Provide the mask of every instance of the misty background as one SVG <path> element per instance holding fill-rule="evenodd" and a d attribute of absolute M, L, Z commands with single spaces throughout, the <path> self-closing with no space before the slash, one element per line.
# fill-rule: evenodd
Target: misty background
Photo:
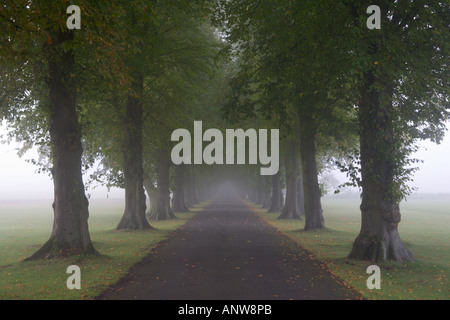
<path fill-rule="evenodd" d="M 37 158 L 37 150 L 29 150 L 21 159 L 17 154 L 17 149 L 21 143 L 12 142 L 11 144 L 0 143 L 0 200 L 50 199 L 53 199 L 53 183 L 50 177 L 46 174 L 40 174 L 36 173 L 37 167 L 26 161 L 28 159 Z M 440 145 L 427 141 L 423 141 L 419 142 L 420 150 L 412 156 L 425 162 L 416 165 L 421 169 L 415 173 L 410 186 L 419 189 L 414 193 L 439 194 L 450 194 L 450 167 L 449 163 L 450 155 L 450 133 L 447 132 L 443 141 Z M 107 188 L 99 185 L 94 185 L 86 191 L 92 199 L 120 198 L 124 198 L 124 190 L 120 189 L 112 189 L 108 192 Z M 326 180 L 331 194 L 337 186 L 347 181 L 346 175 L 338 170 L 322 174 L 322 179 Z M 4 136 L 7 132 L 5 126 L 0 126 L 0 142 L 6 140 Z M 353 192 L 358 192 L 358 189 L 344 188 L 340 193 Z M 87 176 L 83 181 L 87 182 Z M 447 124 L 448 129 L 450 124 Z"/>

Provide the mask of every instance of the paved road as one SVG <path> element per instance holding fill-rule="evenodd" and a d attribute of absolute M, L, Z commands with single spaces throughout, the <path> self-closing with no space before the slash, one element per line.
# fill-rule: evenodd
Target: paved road
<path fill-rule="evenodd" d="M 229 196 L 215 199 L 205 210 L 190 221 L 168 241 L 153 252 L 131 270 L 129 275 L 123 279 L 114 287 L 102 294 L 98 299 L 204 300 L 215 300 L 332 299 L 360 299 L 357 294 L 336 282 L 317 260 L 311 260 L 307 252 L 298 246 L 291 240 L 280 234 L 271 226 L 257 217 L 242 201 L 235 197 Z"/>

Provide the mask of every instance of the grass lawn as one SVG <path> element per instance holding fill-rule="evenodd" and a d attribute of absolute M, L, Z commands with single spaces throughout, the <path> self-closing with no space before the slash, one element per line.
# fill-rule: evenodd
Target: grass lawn
<path fill-rule="evenodd" d="M 450 288 L 448 278 L 450 266 L 450 196 L 416 196 L 401 204 L 402 221 L 399 225 L 399 232 L 402 239 L 418 260 L 413 263 L 377 263 L 381 270 L 381 290 L 367 290 L 366 281 L 370 275 L 366 273 L 367 267 L 373 263 L 366 261 L 355 261 L 346 259 L 354 240 L 359 232 L 360 224 L 359 198 L 328 196 L 323 199 L 324 218 L 327 229 L 316 231 L 303 231 L 304 221 L 278 220 L 279 213 L 268 213 L 259 206 L 250 204 L 262 217 L 282 232 L 327 264 L 330 271 L 338 277 L 347 285 L 357 289 L 366 299 L 450 299 Z"/>
<path fill-rule="evenodd" d="M 22 262 L 23 259 L 29 256 L 35 251 L 49 238 L 53 220 L 51 201 L 32 201 L 0 202 L 0 299 L 91 299 L 100 294 L 104 289 L 113 284 L 126 274 L 129 269 L 191 218 L 205 207 L 206 203 L 198 205 L 188 213 L 176 213 L 178 219 L 166 221 L 150 222 L 154 229 L 147 231 L 116 231 L 115 228 L 123 214 L 123 200 L 110 199 L 91 202 L 89 224 L 91 238 L 95 247 L 102 255 L 98 257 L 94 256 L 75 257 L 55 260 Z M 81 290 L 69 290 L 66 286 L 66 282 L 69 275 L 66 271 L 69 265 L 78 265 L 81 270 Z"/>

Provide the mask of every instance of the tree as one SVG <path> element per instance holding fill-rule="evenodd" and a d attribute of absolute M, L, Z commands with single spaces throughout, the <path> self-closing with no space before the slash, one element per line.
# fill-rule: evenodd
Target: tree
<path fill-rule="evenodd" d="M 240 73 L 235 79 L 234 92 L 230 100 L 241 117 L 252 116 L 256 107 L 267 117 L 274 117 L 278 119 L 280 127 L 289 127 L 293 134 L 299 137 L 301 164 L 305 197 L 305 230 L 324 228 L 317 164 L 317 137 L 326 133 L 320 130 L 324 122 L 334 123 L 333 127 L 339 131 L 340 123 L 333 115 L 336 109 L 344 108 L 345 104 L 338 103 L 347 78 L 342 63 L 348 57 L 333 49 L 337 46 L 343 46 L 334 26 L 338 18 L 331 3 L 313 1 L 291 2 L 262 2 L 242 1 L 237 5 L 224 1 L 218 15 L 218 20 L 226 24 L 224 30 L 228 40 L 236 45 L 236 49 L 241 55 Z M 296 182 L 287 182 L 287 189 L 293 188 L 293 197 L 297 199 Z M 292 211 L 294 216 L 298 215 L 296 200 Z M 291 207 L 289 196 L 286 203 L 287 208 Z M 287 171 L 294 166 L 287 162 Z M 252 98 L 256 94 L 260 97 L 256 100 Z M 287 178 L 292 179 L 292 175 L 287 174 Z"/>
<path fill-rule="evenodd" d="M 176 166 L 175 173 L 174 187 L 173 206 L 173 210 L 176 212 L 185 212 L 189 211 L 187 204 L 186 206 L 185 197 L 185 176 L 186 166 L 183 164 Z"/>
<path fill-rule="evenodd" d="M 284 206 L 278 219 L 300 219 L 300 211 L 298 205 L 298 181 L 301 174 L 299 168 L 298 144 L 295 140 L 291 138 L 286 144 L 284 157 L 285 161 L 286 183 L 286 197 Z"/>
<path fill-rule="evenodd" d="M 280 178 L 281 174 L 280 171 L 271 177 L 272 181 L 272 187 L 271 204 L 268 210 L 268 212 L 280 212 L 282 208 L 282 193 L 281 182 Z"/>
<path fill-rule="evenodd" d="M 54 222 L 50 239 L 28 259 L 50 258 L 60 256 L 97 253 L 91 242 L 88 229 L 88 201 L 85 194 L 82 176 L 82 155 L 81 130 L 78 117 L 77 92 L 80 86 L 80 60 L 78 55 L 86 43 L 82 37 L 88 35 L 97 40 L 102 38 L 89 25 L 90 19 L 86 20 L 88 25 L 82 35 L 66 28 L 65 21 L 66 3 L 61 1 L 56 2 L 44 1 L 38 3 L 27 1 L 6 1 L 0 7 L 0 22 L 2 31 L 0 51 L 2 69 L 9 72 L 1 77 L 4 96 L 0 99 L 3 103 L 2 116 L 14 120 L 14 107 L 30 114 L 37 113 L 45 116 L 45 122 L 41 124 L 40 130 L 48 130 L 50 140 L 48 144 L 51 149 L 51 172 L 54 184 Z M 105 17 L 86 2 L 83 7 L 87 11 L 96 12 L 101 20 Z M 47 135 L 40 133 L 40 137 Z M 90 65 L 84 65 L 85 69 Z"/>
<path fill-rule="evenodd" d="M 170 161 L 170 154 L 168 149 L 162 147 L 157 150 L 158 159 L 157 166 L 157 188 L 152 190 L 155 194 L 155 196 L 151 202 L 151 209 L 148 215 L 149 219 L 154 220 L 161 220 L 172 219 L 176 218 L 170 205 L 170 192 L 169 185 L 170 181 L 169 177 Z"/>
<path fill-rule="evenodd" d="M 358 114 L 359 126 L 362 198 L 361 209 L 362 217 L 361 230 L 353 245 L 349 258 L 379 261 L 391 260 L 398 261 L 412 261 L 415 257 L 406 247 L 399 237 L 398 228 L 401 218 L 399 203 L 409 192 L 406 182 L 410 180 L 411 169 L 407 168 L 412 162 L 407 156 L 414 150 L 413 143 L 420 138 L 430 138 L 438 142 L 442 136 L 445 121 L 448 117 L 449 105 L 449 73 L 448 62 L 449 37 L 448 20 L 449 4 L 441 1 L 432 1 L 425 4 L 421 2 L 401 2 L 379 1 L 382 19 L 381 30 L 369 31 L 365 25 L 365 16 L 361 10 L 369 5 L 367 1 L 357 6 L 350 3 L 346 3 L 353 20 L 348 25 L 352 29 L 357 45 L 352 53 L 354 62 L 353 69 L 359 76 L 356 88 L 359 93 Z"/>
<path fill-rule="evenodd" d="M 112 79 L 111 87 L 105 97 L 108 104 L 112 106 L 111 114 L 96 113 L 97 118 L 89 121 L 93 130 L 88 143 L 92 145 L 91 152 L 107 158 L 106 165 L 114 164 L 116 168 L 108 168 L 123 176 L 126 198 L 126 208 L 119 228 L 142 229 L 148 228 L 145 217 L 144 176 L 147 192 L 164 193 L 168 198 L 162 202 L 152 201 L 149 217 L 160 220 L 174 217 L 169 206 L 169 190 L 158 190 L 169 188 L 169 158 L 165 160 L 163 156 L 167 151 L 171 131 L 191 120 L 189 108 L 195 107 L 191 101 L 204 87 L 206 76 L 214 66 L 214 60 L 217 53 L 217 40 L 203 20 L 194 18 L 200 9 L 185 2 L 169 4 L 161 3 L 146 7 L 150 13 L 157 12 L 157 21 L 150 16 L 141 17 L 139 4 L 122 4 L 128 15 L 116 29 L 129 29 L 125 43 L 132 47 L 121 52 L 121 60 L 124 65 L 126 81 Z M 118 139 L 111 144 L 110 134 L 99 137 L 94 135 L 97 126 L 110 127 Z M 162 199 L 161 195 L 155 195 L 156 199 Z M 111 149 L 106 149 L 104 145 L 109 145 Z M 114 176 L 106 174 L 106 179 Z M 122 155 L 118 160 L 117 153 Z"/>
<path fill-rule="evenodd" d="M 144 188 L 143 159 L 143 135 L 142 131 L 143 123 L 143 108 L 140 99 L 143 88 L 143 81 L 140 76 L 139 79 L 134 79 L 132 85 L 135 89 L 137 97 L 130 94 L 127 99 L 126 112 L 124 119 L 124 135 L 123 156 L 123 165 L 125 193 L 125 208 L 123 216 L 117 227 L 118 230 L 125 229 L 138 229 L 142 230 L 149 229 L 150 225 L 147 220 L 145 215 L 146 211 L 146 200 Z"/>
<path fill-rule="evenodd" d="M 76 82 L 71 79 L 75 66 L 75 59 L 74 54 L 71 50 L 64 52 L 62 49 L 64 45 L 73 41 L 74 35 L 72 31 L 59 30 L 48 33 L 52 43 L 48 48 L 50 52 L 47 62 L 49 79 L 47 83 L 49 88 L 49 127 L 53 158 L 52 174 L 54 185 L 54 201 L 53 206 L 55 217 L 51 238 L 38 250 L 29 259 L 48 257 L 56 255 L 70 255 L 76 253 L 96 253 L 90 239 L 87 222 L 89 215 L 87 198 L 84 192 L 84 187 L 81 169 L 81 158 L 83 150 L 81 143 L 81 132 L 77 121 L 76 102 Z"/>
<path fill-rule="evenodd" d="M 150 217 L 156 216 L 160 219 L 175 218 L 169 204 L 169 193 L 170 143 L 169 139 L 174 129 L 181 127 L 191 127 L 194 120 L 198 118 L 203 118 L 205 111 L 203 97 L 209 94 L 211 89 L 211 79 L 213 75 L 219 47 L 218 40 L 208 25 L 205 25 L 203 21 L 197 21 L 184 14 L 179 14 L 175 20 L 172 13 L 163 20 L 161 33 L 165 36 L 158 41 L 158 55 L 159 69 L 150 76 L 147 82 L 145 103 L 150 106 L 146 119 L 144 131 L 145 135 L 146 145 L 152 147 L 143 155 L 146 162 L 156 161 L 158 170 L 157 192 L 166 195 L 167 201 L 156 203 L 156 209 L 152 208 Z M 183 185 L 183 193 L 193 196 L 189 199 L 193 205 L 195 201 L 194 178 L 190 175 Z M 174 192 L 174 203 L 178 201 L 177 188 Z M 155 160 L 154 153 L 161 155 Z M 175 187 L 180 182 L 175 178 Z M 186 167 L 191 174 L 193 168 Z M 161 194 L 157 199 L 163 199 Z M 165 190 L 159 190 L 161 186 Z M 148 176 L 153 173 L 147 172 Z"/>

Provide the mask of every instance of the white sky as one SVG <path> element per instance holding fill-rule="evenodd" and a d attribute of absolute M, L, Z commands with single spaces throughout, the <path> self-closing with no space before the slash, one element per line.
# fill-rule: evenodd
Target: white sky
<path fill-rule="evenodd" d="M 420 150 L 410 157 L 425 161 L 422 163 L 413 164 L 414 167 L 418 167 L 419 169 L 413 176 L 413 181 L 409 183 L 410 187 L 416 187 L 417 189 L 416 193 L 443 193 L 450 194 L 450 131 L 447 131 L 444 140 L 438 145 L 429 141 L 423 141 L 419 142 Z M 346 175 L 335 169 L 331 174 L 341 183 L 347 181 Z M 450 128 L 450 123 L 448 123 L 446 128 Z M 352 191 L 349 187 L 347 190 Z"/>
<path fill-rule="evenodd" d="M 37 167 L 27 162 L 27 159 L 37 158 L 37 151 L 31 150 L 26 153 L 22 158 L 18 157 L 16 149 L 19 145 L 18 143 L 4 144 L 0 143 L 0 200 L 35 199 L 53 199 L 53 183 L 50 177 L 46 174 L 39 174 L 35 173 Z M 94 189 L 89 189 L 87 193 L 91 194 L 91 198 L 123 198 L 124 196 L 124 191 L 120 189 L 111 190 L 109 193 L 105 187 L 98 186 Z M 5 127 L 1 127 L 0 121 L 0 136 L 6 133 Z M 4 140 L 0 138 L 0 142 Z"/>
<path fill-rule="evenodd" d="M 33 158 L 33 151 L 26 153 L 23 158 L 19 158 L 15 149 L 18 145 L 14 143 L 10 145 L 4 144 L 0 144 L 0 200 L 31 199 L 53 199 L 53 184 L 49 176 L 45 174 L 37 174 L 35 166 L 25 161 L 27 159 Z M 423 193 L 450 193 L 450 133 L 447 132 L 446 136 L 443 142 L 439 145 L 428 142 L 422 142 L 420 151 L 414 156 L 425 161 L 423 164 L 419 164 L 420 171 L 416 172 L 412 185 L 419 188 L 418 192 Z M 95 190 L 87 190 L 92 199 L 97 198 L 106 198 L 108 195 L 106 188 L 98 186 Z M 109 194 L 109 198 L 123 198 L 125 192 L 120 189 L 113 189 Z M 333 175 L 342 183 L 345 179 L 345 175 L 339 172 L 333 172 Z M 0 126 L 0 135 L 5 133 L 5 129 Z"/>
<path fill-rule="evenodd" d="M 424 161 L 424 163 L 418 165 L 420 171 L 416 172 L 414 176 L 414 181 L 410 184 L 419 188 L 417 192 L 432 193 L 450 193 L 450 133 L 447 131 L 444 141 L 439 145 L 437 145 L 428 141 L 424 141 L 420 144 L 423 148 L 415 154 L 415 157 Z"/>

